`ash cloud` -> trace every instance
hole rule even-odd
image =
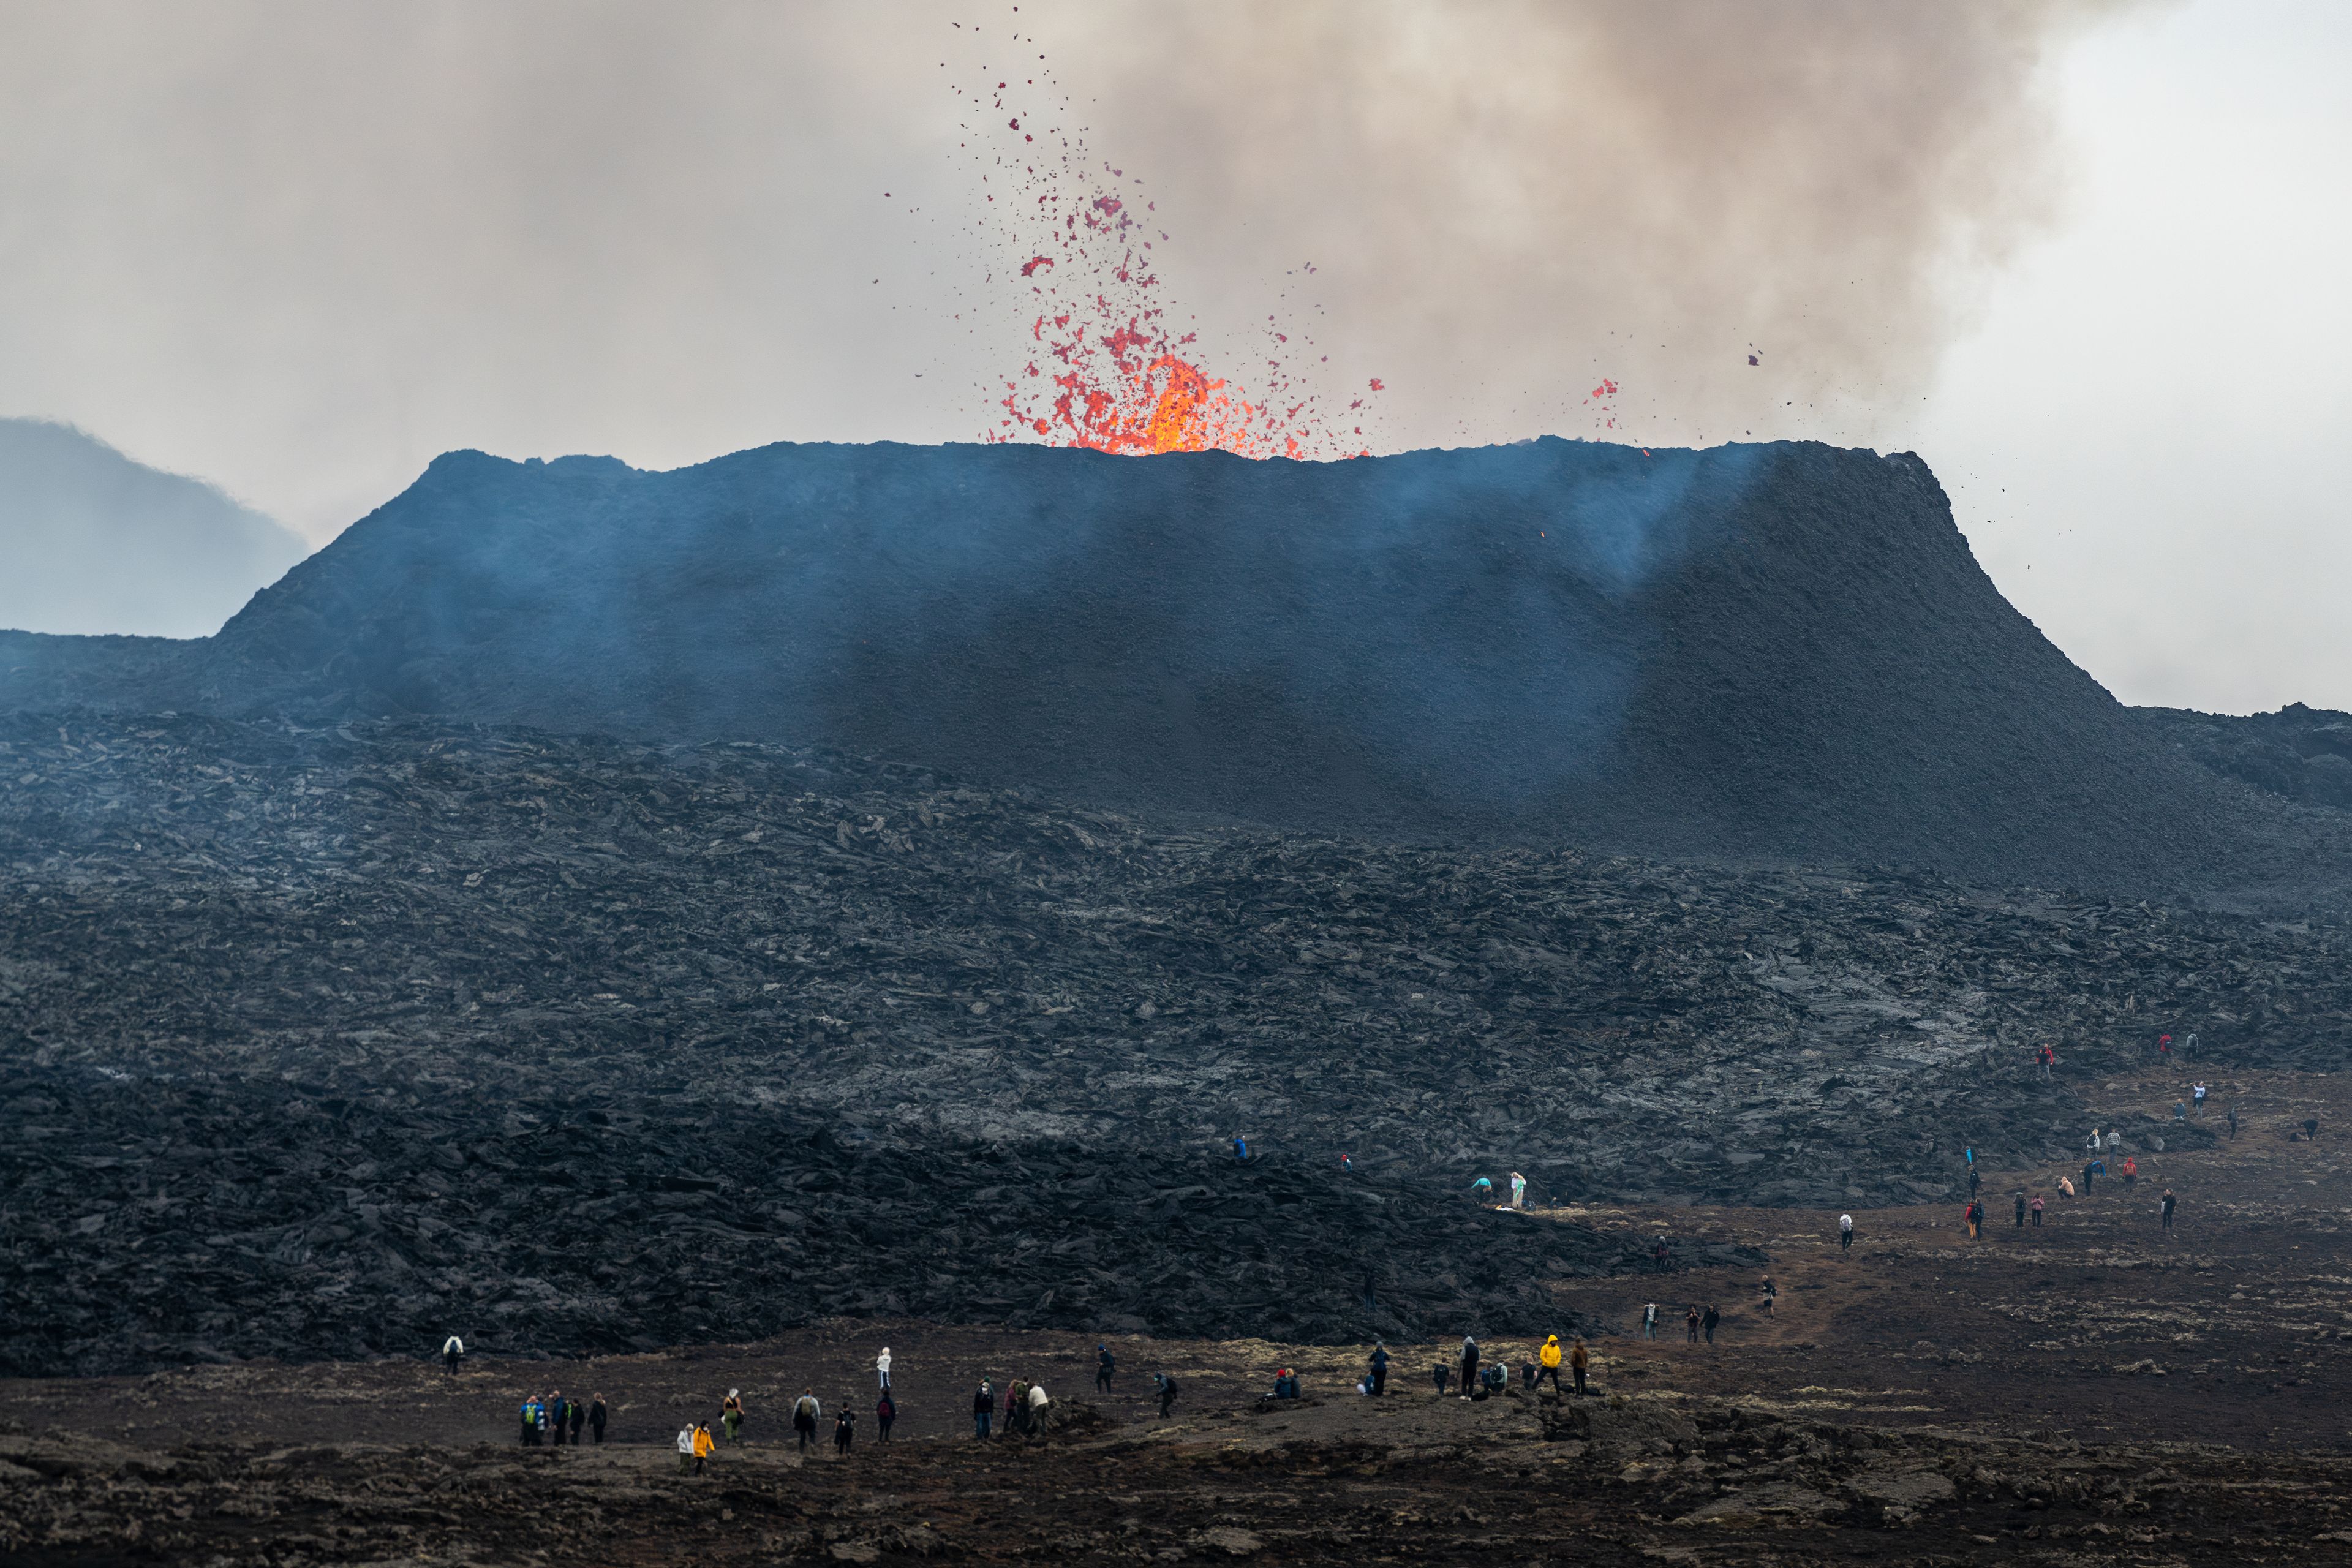
[[[1092,142],[1109,158],[1147,170],[1178,244],[1171,270],[1201,297],[1244,293],[1274,266],[1313,260],[1329,341],[1392,385],[1391,432],[1412,443],[1438,438],[1605,427],[1609,412],[1636,438],[1704,441],[1787,434],[1853,435],[1878,411],[1915,405],[1941,348],[1969,316],[1976,281],[2052,217],[2065,185],[2044,69],[2060,47],[2130,0],[1888,5],[1871,0],[1677,0],[1638,5],[1498,0],[1439,7],[1389,0],[1321,7],[1211,0],[1138,16],[1100,7],[1045,7],[1036,27],[1083,103]],[[1622,399],[1588,396],[1603,374],[1623,384]]]
[[[1153,254],[1224,373],[1253,382],[1269,313],[1315,336],[1334,390],[1390,384],[1370,437],[1382,449],[1607,430],[1588,393],[1604,374],[1622,384],[1618,434],[1672,444],[1778,435],[1867,440],[1873,412],[1905,403],[1968,308],[1971,279],[2034,229],[2061,189],[2042,68],[2063,42],[2123,0],[1962,5],[1820,3],[1108,5],[1062,0],[793,8],[723,0],[658,9],[600,0],[373,8],[231,0],[197,11],[112,0],[48,8],[0,5],[0,411],[68,420],[175,470],[201,473],[323,540],[450,449],[609,453],[663,468],[776,439],[964,441],[991,427],[1003,377],[1029,350],[1024,295],[1001,288],[951,87],[962,71],[1039,56],[1095,154],[1145,180],[1172,240]]]

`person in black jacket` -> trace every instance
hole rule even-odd
[[[1465,1335],[1460,1351],[1459,1379],[1465,1397],[1469,1395],[1475,1386],[1480,1352],[1474,1337]]]
[[[1706,1343],[1712,1345],[1713,1335],[1721,1320],[1721,1315],[1716,1306],[1711,1303],[1706,1305],[1701,1320],[1701,1328]]]
[[[879,1395],[876,1411],[879,1441],[888,1442],[890,1430],[897,1415],[894,1400],[887,1390]]]
[[[979,1385],[973,1396],[971,1407],[974,1423],[974,1435],[976,1439],[987,1439],[991,1435],[994,1396],[989,1383],[983,1380]]]
[[[582,1431],[587,1416],[586,1408],[577,1401],[570,1403],[568,1418],[571,1444],[576,1447],[580,1443]]]
[[[1111,1391],[1112,1377],[1115,1370],[1115,1359],[1105,1344],[1097,1344],[1098,1356],[1094,1385],[1097,1391],[1107,1394]]]
[[[553,1446],[563,1446],[566,1436],[566,1428],[570,1407],[559,1390],[551,1394],[547,1405],[547,1415],[551,1430]]]
[[[851,1450],[854,1436],[854,1412],[845,1402],[837,1413],[834,1441],[836,1454],[845,1455]]]
[[[596,1394],[589,1409],[587,1419],[592,1434],[593,1443],[599,1445],[603,1443],[608,1418],[607,1408],[601,1394]]]
[[[1177,1382],[1163,1372],[1154,1373],[1154,1381],[1160,1398],[1160,1414],[1162,1418],[1168,1417],[1177,1395]]]

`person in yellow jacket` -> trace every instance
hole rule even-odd
[[[715,1449],[715,1445],[707,1425],[698,1424],[695,1428],[692,1442],[692,1449],[694,1457],[694,1473],[698,1475],[703,1473],[704,1463]]]
[[[1538,1389],[1547,1376],[1551,1380],[1556,1395],[1562,1392],[1559,1380],[1562,1352],[1557,1334],[1549,1336],[1538,1353],[1538,1369],[1536,1374],[1534,1386]]]
[[[1590,1353],[1584,1341],[1580,1336],[1574,1340],[1569,1357],[1575,1395],[1585,1396]]]

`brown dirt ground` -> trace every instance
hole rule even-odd
[[[1968,1239],[1958,1206],[1856,1212],[1857,1245],[1840,1255],[1833,1211],[1612,1208],[1572,1211],[1604,1226],[1745,1240],[1765,1248],[1781,1294],[1770,1318],[1759,1306],[1759,1271],[1715,1270],[1564,1286],[1565,1302],[1620,1325],[1596,1342],[1595,1402],[1437,1400],[1427,1370],[1453,1346],[1400,1346],[1388,1401],[1351,1394],[1364,1349],[1112,1338],[1120,1370],[1113,1395],[1091,1393],[1092,1337],[841,1319],[777,1341],[576,1362],[475,1361],[453,1379],[430,1362],[200,1367],[135,1378],[0,1382],[0,1557],[11,1562],[655,1562],[681,1552],[731,1560],[1368,1561],[1866,1561],[2231,1562],[2351,1558],[2352,1346],[2352,1181],[2336,1126],[2352,1127],[2352,1083],[2328,1077],[2215,1073],[2209,1127],[2235,1101],[2241,1133],[2208,1151],[2137,1153],[2141,1181],[2058,1199],[2055,1169],[1987,1173],[1988,1235]],[[1044,1444],[972,1444],[968,1405],[975,1381],[1036,1378],[1072,1413],[1072,1427]],[[613,1443],[562,1455],[515,1446],[512,1412],[529,1391],[605,1395]],[[670,1441],[684,1418],[710,1420],[730,1386],[744,1391],[750,1438],[698,1478],[677,1476]],[[803,1387],[861,1412],[851,1456],[795,1454],[783,1413]],[[2167,1112],[2192,1073],[2112,1079],[2099,1113]],[[887,1450],[874,1441],[871,1354],[889,1343],[901,1418]],[[1682,1344],[1681,1308],[1714,1300],[1726,1317],[1714,1346]],[[2013,1227],[2007,1195],[2020,1184],[2053,1198],[2042,1229]],[[1300,1371],[1311,1400],[1271,1408],[1259,1398],[1278,1364]],[[1163,1367],[1183,1385],[1174,1419],[1158,1419],[1146,1384]],[[1666,1321],[1654,1344],[1633,1332],[1654,1289]],[[2159,1230],[2155,1199],[2168,1184],[2182,1200],[2177,1232]],[[1486,1348],[1517,1366],[1534,1345],[1501,1338]],[[2316,1142],[2289,1136],[2306,1115],[2321,1119]]]

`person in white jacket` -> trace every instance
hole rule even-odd
[[[876,1361],[875,1369],[877,1374],[879,1390],[886,1393],[891,1388],[890,1376],[892,1359],[890,1349],[886,1345],[880,1352]]]
[[[691,1469],[695,1453],[695,1426],[690,1421],[681,1427],[676,1440],[680,1473],[687,1473]]]

